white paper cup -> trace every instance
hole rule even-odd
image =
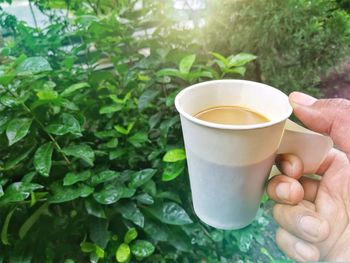
[[[216,80],[201,83],[191,86],[181,91],[175,99],[175,106],[180,114],[186,152],[194,209],[197,215],[202,221],[211,226],[222,229],[238,229],[246,226],[252,222],[259,207],[265,184],[277,153],[295,153],[303,159],[306,168],[305,172],[314,172],[322,161],[329,150],[333,145],[329,138],[305,129],[292,122],[288,121],[288,130],[284,133],[287,120],[293,111],[287,96],[279,90],[264,84],[242,80]],[[249,125],[225,125],[202,121],[192,116],[199,112],[210,107],[230,105],[245,107],[253,110],[267,117],[271,121],[264,123]]]

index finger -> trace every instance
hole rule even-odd
[[[293,107],[293,111],[297,118],[306,126],[310,129],[317,132],[329,135],[337,146],[350,157],[350,142],[348,139],[348,131],[350,128],[350,101],[343,99],[323,99],[319,100],[303,93],[297,92],[293,92],[288,96]]]

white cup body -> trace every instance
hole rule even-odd
[[[265,182],[268,176],[274,160],[283,135],[285,122],[292,112],[287,96],[275,88],[259,83],[241,80],[220,80],[204,82],[194,85],[180,92],[175,101],[176,107],[180,114],[186,152],[194,209],[197,215],[202,221],[211,226],[222,229],[238,229],[250,224],[256,215],[264,189]],[[223,125],[202,121],[192,116],[205,109],[216,106],[227,106],[229,105],[242,106],[260,113],[269,118],[270,122],[253,125]]]

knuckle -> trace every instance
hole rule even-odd
[[[305,214],[298,211],[295,211],[294,214],[294,221],[296,229],[301,229],[302,221],[305,216],[306,216]]]
[[[282,206],[281,204],[275,204],[272,211],[272,214],[275,220],[278,222],[280,218],[279,219],[280,215],[279,217],[280,213],[280,210]]]
[[[327,99],[319,100],[320,104],[321,102],[323,106],[325,108],[333,108],[339,111],[349,111],[350,109],[350,101],[346,99],[340,98],[336,98],[338,99]]]
[[[306,262],[315,262],[319,261],[320,257],[320,253],[318,249],[317,248],[313,246],[313,248],[308,254],[304,255],[305,261]]]
[[[277,245],[281,248],[283,247],[282,244],[284,243],[285,239],[283,236],[284,236],[284,231],[280,226],[276,231],[276,235],[275,237]]]
[[[320,104],[318,105],[322,108],[320,108],[323,113],[321,117],[325,123],[329,123],[327,128],[326,133],[330,134],[331,136],[338,132],[339,132],[343,131],[345,127],[343,123],[349,123],[350,121],[350,101],[345,99],[323,99],[325,100],[320,100]]]
[[[350,110],[350,101],[346,99],[342,98],[338,98],[340,99],[334,99],[334,104],[341,110]]]
[[[323,241],[328,238],[328,237],[330,233],[330,227],[328,221],[324,220],[323,220],[319,228],[319,233],[318,240],[319,242]]]
[[[334,117],[339,121],[341,121],[345,119],[349,119],[350,107],[350,101],[345,99],[335,99],[333,107],[335,108],[335,111],[336,113]]]

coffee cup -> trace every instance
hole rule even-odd
[[[329,151],[334,145],[330,138],[306,129],[288,119],[292,113],[292,108],[286,95],[276,88],[257,82],[242,80],[215,80],[196,84],[184,89],[176,96],[175,103],[176,108],[180,115],[181,123],[185,146],[193,204],[196,215],[205,223],[218,229],[238,229],[249,225],[254,219],[258,210],[268,177],[277,154],[282,153],[294,154],[300,157],[304,163],[304,173],[309,174],[315,173]],[[267,117],[268,121],[263,123],[244,125],[230,125],[204,121],[194,117],[197,113],[212,107],[231,105],[250,109]]]

